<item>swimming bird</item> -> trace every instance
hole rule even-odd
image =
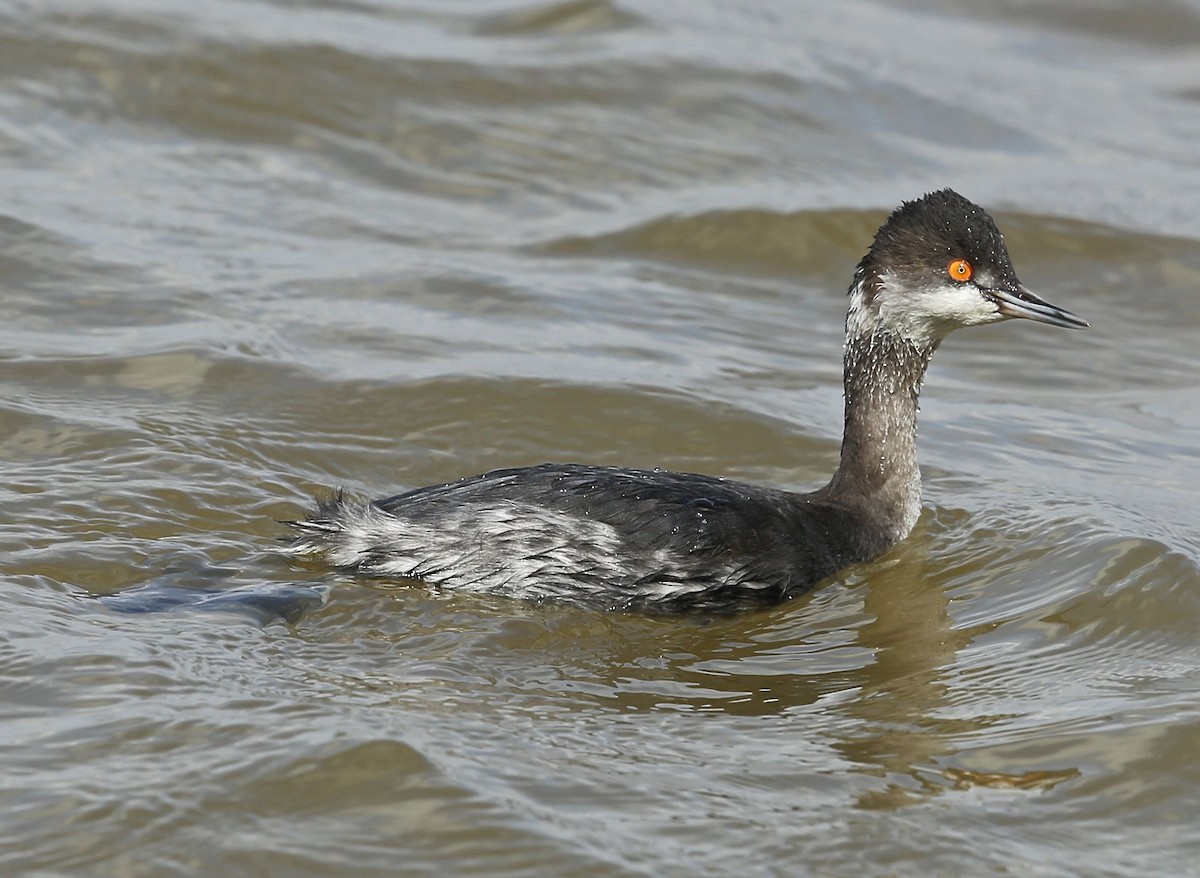
[[[306,519],[294,522],[289,552],[321,556],[341,569],[415,579],[443,589],[461,589],[533,600],[565,600],[611,609],[678,610],[735,608],[778,601],[802,593],[848,565],[876,558],[911,532],[921,512],[921,484],[916,448],[918,397],[932,355],[950,331],[1019,317],[1069,329],[1089,326],[1079,317],[1038,297],[1018,280],[1001,233],[985,210],[948,188],[902,204],[883,223],[850,282],[844,346],[844,431],[839,465],[829,482],[811,493],[797,493],[699,474],[558,463],[497,470],[364,503],[339,493],[319,502]]]

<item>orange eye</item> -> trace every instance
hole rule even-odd
[[[950,262],[947,269],[948,274],[953,281],[958,282],[966,282],[973,276],[973,267],[967,260],[959,258]]]

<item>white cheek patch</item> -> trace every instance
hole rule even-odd
[[[939,286],[916,291],[892,287],[881,292],[877,301],[879,325],[886,327],[900,336],[923,345],[939,343],[950,331],[960,327],[987,324],[1004,319],[996,303],[985,297],[973,283],[946,283]]]

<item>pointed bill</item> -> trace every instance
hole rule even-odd
[[[1045,301],[1023,285],[1017,284],[1015,290],[993,289],[988,291],[996,302],[1000,313],[1006,317],[1028,319],[1065,328],[1087,328],[1091,324],[1067,310]]]

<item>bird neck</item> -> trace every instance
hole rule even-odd
[[[916,450],[918,394],[935,347],[916,344],[886,331],[873,329],[848,335],[844,357],[845,425],[839,466],[826,490],[830,496],[879,531],[889,544],[904,539],[915,525],[921,510],[921,482]]]

